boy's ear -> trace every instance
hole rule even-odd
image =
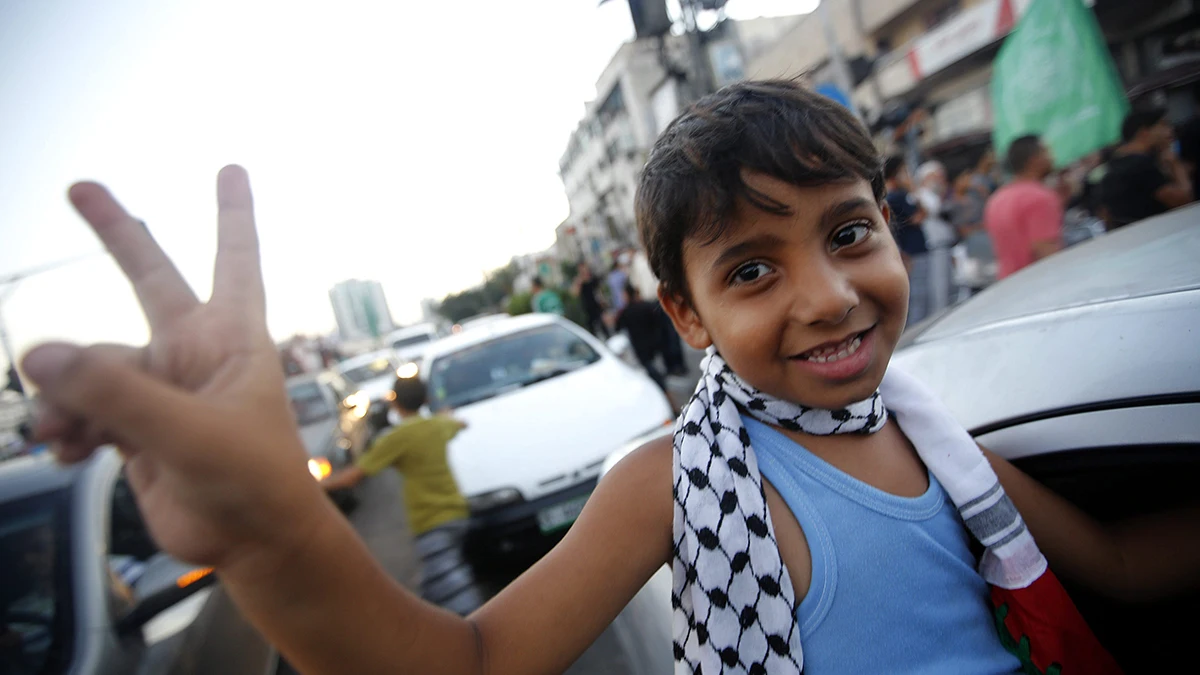
[[[687,300],[681,296],[668,294],[660,284],[658,291],[658,299],[674,325],[681,338],[694,349],[703,351],[713,343],[706,329],[701,322],[698,315]]]
[[[879,206],[883,219],[885,224],[890,226],[892,223],[892,216],[889,205],[886,199],[880,201]]]

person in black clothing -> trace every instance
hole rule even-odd
[[[628,302],[619,314],[616,324],[618,330],[623,330],[627,332],[636,357],[647,373],[666,395],[672,408],[678,408],[667,386],[664,375],[657,366],[656,357],[664,352],[666,334],[663,329],[662,322],[669,321],[659,302],[643,300],[632,283],[626,282],[625,291]]]
[[[585,263],[581,263],[578,268],[578,272],[574,286],[575,293],[579,298],[587,320],[587,329],[599,338],[606,339],[610,336],[610,332],[603,319],[604,303],[600,294],[600,280],[594,276],[589,266]]]
[[[897,155],[887,159],[884,166],[884,176],[887,190],[886,199],[890,211],[893,232],[909,275],[910,289],[907,325],[912,325],[924,319],[929,313],[930,270],[928,249],[924,233],[921,226],[925,217],[925,212],[911,192],[912,180],[903,158]]]
[[[1193,188],[1186,168],[1172,149],[1173,131],[1166,119],[1164,109],[1133,111],[1126,118],[1122,126],[1122,143],[1109,162],[1100,186],[1100,198],[1106,214],[1107,228],[1111,230],[1189,203],[1193,200]]]

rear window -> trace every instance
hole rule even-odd
[[[0,505],[0,611],[0,673],[9,674],[54,675],[65,672],[70,660],[70,643],[73,627],[70,590],[70,554],[67,518],[68,495],[65,491]]]
[[[579,336],[561,326],[551,325],[501,337],[440,357],[431,364],[429,377],[430,407],[435,409],[460,407],[565,374],[596,362],[601,356]]]
[[[368,364],[342,371],[342,374],[344,378],[355,384],[361,384],[368,381],[390,375],[395,369],[395,364],[390,360],[386,358],[380,358]]]
[[[400,348],[427,343],[432,341],[432,336],[426,333],[395,339],[391,343],[393,348]]]
[[[289,397],[298,422],[302,426],[324,420],[334,416],[335,412],[330,403],[324,395],[319,384],[311,381],[291,385],[288,389]]]

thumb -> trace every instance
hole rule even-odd
[[[54,407],[86,421],[89,427],[103,429],[122,441],[145,447],[169,446],[171,438],[177,438],[186,426],[189,409],[196,406],[185,393],[145,373],[140,366],[140,350],[109,345],[97,345],[84,348],[66,343],[47,343],[34,348],[23,359],[22,366],[28,377],[38,386],[42,396]]]

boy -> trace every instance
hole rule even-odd
[[[464,616],[482,605],[482,597],[475,586],[471,568],[463,558],[462,549],[468,527],[469,511],[466,498],[460,492],[448,462],[447,445],[467,424],[445,414],[425,418],[420,412],[427,399],[426,385],[415,375],[396,379],[393,406],[400,419],[399,424],[381,437],[351,466],[329,476],[321,484],[328,491],[353,487],[364,479],[391,467],[403,475],[405,509],[422,563],[422,598]]]
[[[268,336],[248,177],[236,166],[218,175],[219,243],[213,298],[200,305],[161,250],[99,185],[77,184],[70,197],[133,281],[153,331],[146,350],[47,344],[28,354],[23,366],[50,403],[38,433],[59,442],[62,461],[80,461],[104,438],[118,438],[149,527],[163,548],[182,559],[215,567],[241,611],[297,665],[311,673],[409,672],[507,675],[562,672],[661,566],[672,563],[677,587],[710,582],[711,571],[674,556],[694,533],[715,548],[730,534],[773,533],[771,543],[725,559],[724,574],[750,575],[775,556],[786,566],[729,592],[795,603],[804,667],[813,672],[997,673],[1018,671],[1018,661],[999,648],[985,587],[973,571],[961,522],[894,419],[875,410],[887,365],[906,319],[906,272],[890,230],[879,158],[865,130],[844,108],[790,82],[736,84],[698,102],[664,132],[641,175],[637,199],[639,227],[660,286],[660,302],[692,348],[714,350],[694,403],[731,404],[730,395],[759,393],[723,422],[738,430],[701,445],[715,469],[730,470],[754,490],[712,495],[706,509],[678,512],[721,476],[699,468],[676,474],[683,449],[717,430],[693,422],[678,425],[675,439],[659,439],[628,455],[602,481],[558,547],[467,620],[426,605],[390,581],[308,476]],[[995,471],[1059,574],[1108,593],[1133,599],[1197,586],[1200,558],[1196,513],[1152,519],[1117,532],[1103,527],[993,455]],[[703,672],[798,673],[795,633],[755,637],[781,658],[764,667],[749,646],[737,646],[742,625],[755,629],[763,615],[715,588],[709,599],[721,622],[678,622],[685,598],[676,593],[676,664],[687,673],[694,648],[720,648]],[[863,531],[834,511],[807,511],[787,480],[759,482],[748,446],[750,434],[758,437],[784,472],[801,471],[810,485],[825,480],[820,497],[842,510],[851,496],[867,504]],[[862,432],[835,434],[791,420],[755,425],[751,412],[780,403],[814,412],[820,421]],[[946,602],[931,609],[903,583],[911,580]],[[770,511],[750,516],[740,504],[753,491]]]

